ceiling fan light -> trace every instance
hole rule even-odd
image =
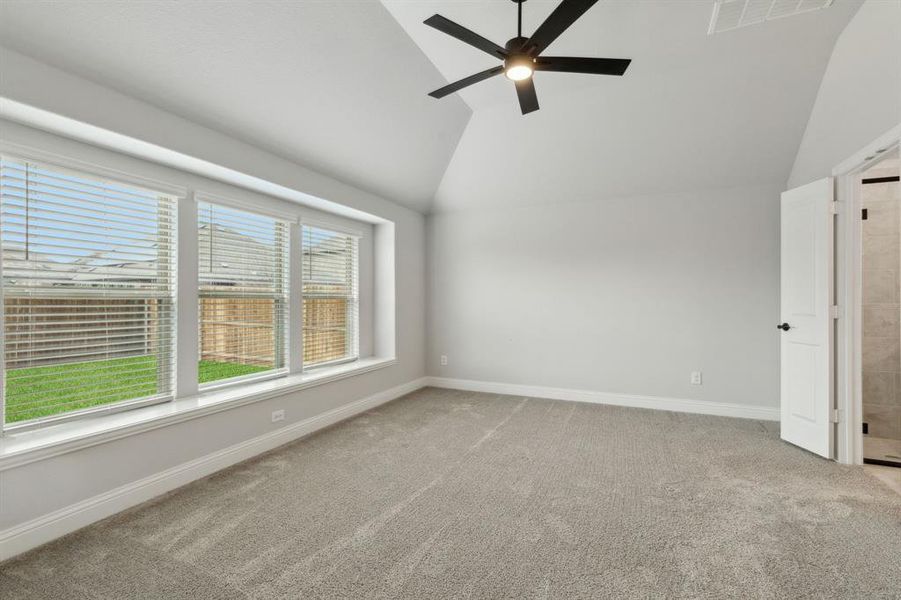
[[[530,57],[521,55],[509,57],[505,62],[505,76],[509,79],[515,81],[519,81],[527,79],[532,76],[534,69],[534,60]]]
[[[507,78],[514,81],[519,81],[527,79],[533,74],[533,69],[527,65],[522,64],[510,67],[504,72]]]

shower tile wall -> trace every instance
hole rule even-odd
[[[901,186],[896,182],[863,185],[862,205],[868,212],[868,219],[862,222],[863,242],[863,415],[871,437],[901,439],[901,321],[901,237]],[[866,173],[866,177],[881,176],[876,173]]]

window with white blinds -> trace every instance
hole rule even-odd
[[[0,237],[2,241],[2,278],[4,387],[3,391],[4,421],[8,426],[68,418],[77,412],[108,410],[123,403],[163,401],[173,396],[174,374],[175,196],[56,166],[4,156],[0,158]]]
[[[200,320],[199,343],[199,380],[200,384],[285,369],[286,363],[287,282],[288,222],[267,216],[201,201],[198,205],[199,265],[199,308]]]
[[[358,286],[358,237],[314,226],[304,225],[302,229],[303,357],[303,365],[307,367],[359,358],[358,313],[359,309]]]

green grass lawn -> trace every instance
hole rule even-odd
[[[123,400],[152,396],[157,393],[156,359],[152,355],[126,358],[54,365],[7,371],[5,396],[7,424],[111,403]],[[269,367],[202,360],[199,364],[199,382],[204,383],[266,371]]]

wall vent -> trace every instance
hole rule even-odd
[[[709,35],[777,19],[813,11],[829,7],[835,0],[715,0],[713,12],[708,32]]]

